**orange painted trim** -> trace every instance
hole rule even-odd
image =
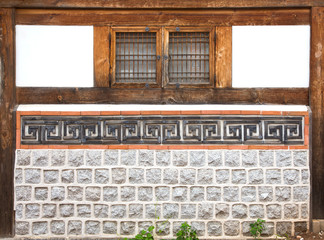
[[[161,111],[157,111],[153,110],[155,111],[140,111],[140,114],[143,115],[161,115]]]
[[[120,115],[121,112],[119,111],[100,111],[100,115]]]
[[[41,114],[39,115],[56,115],[57,116],[58,115],[59,116],[63,113],[60,111],[41,111]]]
[[[191,110],[193,111],[189,110],[183,110],[185,111],[181,111],[179,112],[183,115],[201,115],[202,113],[202,111],[198,110]]]
[[[95,115],[100,115],[100,111],[81,111],[81,116],[91,116],[89,115],[93,116],[91,115],[97,116]]]
[[[261,115],[282,115],[282,112],[280,111],[261,111]]]
[[[21,136],[20,129],[16,129],[16,149],[20,149],[21,147]]]
[[[21,116],[30,115],[41,115],[41,111],[19,111],[19,112]]]
[[[261,115],[262,112],[257,110],[243,110],[242,109],[241,114],[246,115]]]
[[[169,110],[171,111],[167,111],[163,110],[165,111],[161,111],[161,115],[180,115],[181,113],[180,109],[179,111],[177,111],[171,110],[173,111]]]
[[[289,146],[289,149],[294,150],[299,150],[297,149],[305,150],[309,149],[309,146]]]

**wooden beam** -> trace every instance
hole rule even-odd
[[[295,88],[259,89],[144,89],[132,89],[88,88],[17,88],[17,104],[55,104],[62,103],[71,104],[98,103],[103,104],[114,103],[119,104],[123,103],[152,104],[241,104],[298,104],[307,105],[309,100],[308,97],[308,88]]]
[[[310,22],[310,9],[290,9],[278,8],[276,9],[246,9],[200,10],[115,10],[71,10],[61,9],[57,10],[31,9],[18,9],[16,15],[16,24],[24,24],[29,25],[37,24],[46,25],[98,25],[102,24],[109,25],[123,25],[132,26],[136,25],[143,26],[143,22],[145,25],[184,26],[210,26],[215,25],[220,26],[243,25],[308,25]]]
[[[323,52],[324,38],[324,8],[314,7],[312,11],[311,40],[312,38],[311,49],[311,58],[310,81],[310,105],[312,112],[312,161],[311,159],[312,167],[311,173],[312,179],[312,215],[313,219],[323,219],[324,217],[324,164],[324,101],[323,97],[324,87],[324,56]]]
[[[324,0],[285,0],[281,1],[275,0],[228,0],[224,1],[218,0],[206,0],[202,1],[192,0],[181,1],[175,0],[149,0],[151,1],[143,0],[102,0],[91,1],[87,0],[9,0],[0,0],[0,7],[34,8],[125,8],[130,9],[139,8],[144,9],[151,8],[149,9],[172,8],[201,8],[205,9],[216,8],[254,8],[267,7],[271,8],[276,7],[301,7],[324,6]]]
[[[14,161],[15,139],[15,122],[13,113],[15,105],[15,90],[14,67],[14,9],[6,8],[8,9],[0,8],[1,24],[1,28],[2,30],[0,42],[1,47],[0,50],[1,68],[0,103],[0,113],[1,111],[0,125],[0,185],[0,237],[9,237],[14,235],[14,211],[13,207],[14,201]]]

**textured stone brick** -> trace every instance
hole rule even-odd
[[[78,204],[77,207],[77,216],[83,218],[90,218],[91,216],[91,205],[89,204]]]
[[[125,218],[126,216],[126,206],[124,205],[111,205],[111,217],[114,218]]]
[[[69,150],[68,153],[68,165],[74,167],[79,167],[84,165],[84,150]]]
[[[204,236],[205,234],[205,223],[203,222],[193,221],[192,223],[191,221],[191,225],[192,229],[196,231],[198,237],[199,236]]]
[[[263,184],[263,170],[261,169],[253,169],[248,171],[249,179],[249,184]]]
[[[16,207],[15,216],[16,220],[18,219],[22,219],[23,217],[23,205],[21,204],[17,204]]]
[[[272,222],[265,222],[264,225],[264,230],[262,232],[261,236],[272,236],[274,233],[274,223]]]
[[[146,211],[145,217],[151,219],[157,219],[161,217],[161,205],[159,204],[146,204],[145,207],[145,213]]]
[[[118,200],[118,191],[117,187],[104,187],[103,190],[103,200],[109,202],[113,202]]]
[[[95,172],[95,183],[100,184],[107,184],[109,181],[109,169],[96,169]]]
[[[245,184],[246,182],[246,171],[242,169],[237,169],[239,170],[235,169],[237,170],[232,170],[232,183],[235,184]]]
[[[242,187],[241,192],[241,198],[243,202],[255,202],[256,200],[256,187],[250,186],[244,186],[246,187]]]
[[[44,187],[36,187],[35,190],[35,199],[38,200],[47,200],[48,198],[48,188]]]
[[[90,169],[78,169],[77,172],[77,182],[81,184],[87,184],[92,183],[92,170]]]
[[[216,170],[216,183],[221,184],[229,183],[230,175],[230,173],[228,169],[219,169],[221,170]]]
[[[163,217],[166,219],[173,219],[178,218],[179,212],[179,205],[174,203],[165,203],[167,204],[163,204]]]
[[[82,233],[82,222],[77,220],[72,220],[68,222],[68,234],[71,235],[81,235]]]
[[[208,151],[208,166],[217,167],[223,166],[222,151],[219,151],[215,150],[217,151],[210,150],[212,151]]]
[[[39,217],[40,215],[40,205],[38,204],[26,204],[25,207],[25,218],[28,219],[34,219]]]
[[[170,189],[169,187],[165,187],[161,186],[162,187],[156,187],[155,190],[155,196],[157,201],[168,201],[170,198]]]
[[[221,199],[221,188],[219,187],[208,187],[206,188],[207,194],[207,200],[210,201],[220,201]]]
[[[194,185],[196,180],[196,170],[194,169],[182,169],[180,172],[180,184],[190,185]]]
[[[302,185],[303,184],[309,184],[310,180],[309,182],[309,171],[308,169],[305,169],[301,170]]]
[[[237,187],[224,187],[223,190],[223,197],[224,201],[229,202],[235,202],[239,201],[239,188]]]
[[[307,166],[308,158],[308,151],[295,151],[293,152],[294,166],[298,167],[302,167]]]
[[[113,168],[112,171],[112,183],[118,184],[122,184],[126,182],[126,169],[124,168]]]
[[[259,186],[258,189],[259,201],[264,202],[269,202],[273,200],[273,188],[268,186]]]
[[[86,187],[85,192],[85,199],[88,201],[99,201],[101,197],[101,188],[99,187]]]
[[[268,204],[270,205],[266,205],[267,218],[268,217],[270,219],[280,219],[281,217],[281,205],[277,204]]]
[[[152,201],[153,199],[153,191],[152,187],[139,187],[138,190],[138,200],[141,201]]]
[[[25,169],[25,183],[33,184],[37,184],[40,183],[41,179],[41,170],[39,169]]]
[[[234,204],[232,207],[232,217],[235,218],[242,219],[247,218],[247,206],[244,204]]]
[[[64,183],[73,183],[74,181],[74,170],[63,170],[61,174],[61,181]]]
[[[289,187],[276,187],[275,190],[276,200],[281,202],[286,201],[290,201],[291,197],[291,188]]]
[[[101,166],[102,157],[103,155],[103,151],[101,150],[87,150],[85,153],[85,161],[87,166]]]
[[[182,222],[180,221],[174,221],[172,224],[172,232],[174,237],[176,237],[178,232],[182,229],[181,228]]]
[[[187,200],[187,198],[188,192],[187,187],[174,187],[172,193],[172,200],[178,202],[183,202]]]
[[[198,205],[198,219],[212,219],[214,215],[214,205],[210,203],[202,203]]]
[[[285,234],[289,234],[287,235],[290,236],[292,235],[292,223],[290,222],[277,222],[276,225],[276,233],[280,236],[285,236]]]
[[[164,169],[163,174],[163,183],[168,184],[177,184],[178,182],[178,170],[174,169]]]
[[[242,151],[242,166],[245,167],[257,167],[258,165],[257,153],[258,153],[257,151],[253,151],[249,150],[251,151]]]
[[[56,215],[56,205],[54,204],[46,204],[42,205],[42,210],[43,214],[42,217],[45,218],[54,218]]]
[[[28,235],[29,233],[29,222],[17,221],[15,225],[15,231],[16,235]]]
[[[306,219],[309,217],[309,211],[308,204],[301,204],[301,218]]]
[[[85,224],[85,234],[94,235],[98,235],[100,231],[100,222],[98,221],[86,221]]]
[[[265,215],[264,206],[260,204],[251,204],[249,207],[249,214],[250,218],[255,219],[259,218],[262,219],[266,216]]]
[[[55,235],[61,235],[65,234],[65,225],[64,221],[58,220],[55,220],[51,221],[50,225],[51,233]]]
[[[82,201],[83,199],[83,189],[82,187],[74,186],[70,186],[72,187],[67,187],[67,199],[77,201]]]
[[[241,227],[242,225],[242,230],[243,236],[252,236],[250,232],[251,227],[250,226],[251,223],[252,225],[253,221],[244,221],[243,223],[242,221]]]
[[[275,151],[276,162],[276,166],[281,167],[288,167],[292,165],[292,160],[291,151]]]
[[[296,235],[299,234],[307,232],[307,222],[295,222],[294,225],[294,230]]]
[[[196,204],[181,204],[181,218],[184,219],[192,219],[196,218],[196,214],[197,210]]]
[[[199,167],[201,167],[205,165],[206,163],[206,152],[204,151],[190,151],[190,166]]]
[[[54,201],[63,201],[65,198],[65,191],[64,187],[52,187],[51,190],[51,200]]]
[[[135,233],[135,222],[127,221],[125,221],[120,223],[120,234],[123,235],[131,235]]]
[[[74,205],[72,204],[60,204],[59,206],[60,216],[65,217],[70,217],[74,216]]]
[[[44,182],[48,184],[50,184],[57,183],[59,180],[59,171],[57,170],[44,170]]]
[[[212,184],[213,180],[213,170],[211,169],[198,169],[197,180],[198,184]]]
[[[66,157],[66,150],[51,150],[51,166],[63,166],[65,165]]]
[[[172,152],[173,158],[173,165],[176,166],[180,167],[181,165],[181,167],[189,165],[188,164],[188,151],[174,151]]]
[[[203,201],[205,198],[204,188],[202,187],[191,187],[190,190],[190,201]]]
[[[29,201],[31,200],[31,196],[32,188],[29,186],[18,186],[15,188],[15,192],[16,200],[19,201]]]
[[[229,205],[224,203],[216,203],[215,206],[215,217],[218,219],[224,219],[229,217]]]
[[[161,169],[147,169],[146,172],[146,181],[147,183],[156,184],[160,184],[161,182]]]
[[[299,170],[291,169],[287,170],[284,170],[283,172],[283,176],[284,184],[289,185],[295,185],[299,183],[300,176],[299,175]]]
[[[120,189],[121,195],[121,200],[124,201],[134,201],[135,199],[135,187],[125,186],[126,187],[121,187],[121,191]]]
[[[298,218],[299,213],[298,209],[298,205],[294,204],[285,204],[283,209],[284,213],[284,218],[287,219],[294,219]]]
[[[259,163],[261,167],[273,167],[274,165],[274,151],[260,151],[259,154]]]
[[[235,236],[239,235],[240,231],[240,222],[238,221],[233,220],[229,221],[225,221],[224,224],[224,234],[227,236]]]
[[[156,164],[159,166],[169,166],[171,161],[171,152],[169,151],[156,151]]]
[[[144,181],[144,169],[132,168],[130,169],[129,170],[129,183],[133,184],[137,184],[145,182]]]
[[[49,164],[49,151],[47,150],[36,150],[32,151],[31,155],[33,166],[48,166]]]
[[[222,234],[222,223],[219,221],[211,221],[207,223],[207,230],[208,236],[221,236]]]
[[[41,221],[43,222],[33,222],[32,225],[32,234],[35,235],[43,235],[48,233],[48,226],[47,222]]]
[[[29,150],[16,150],[16,162],[17,166],[26,166],[30,165],[31,161],[31,151]]]
[[[19,184],[23,183],[23,173],[22,169],[17,169],[16,167],[15,172],[15,184]]]
[[[236,167],[240,166],[240,153],[239,151],[229,150],[230,151],[225,151],[224,154],[225,162],[225,166],[230,167]]]
[[[121,150],[121,164],[123,165],[132,166],[136,165],[136,150]]]
[[[116,234],[117,232],[117,222],[115,221],[104,221],[103,224],[103,233],[106,234]]]
[[[154,164],[154,151],[150,150],[139,150],[139,166],[153,166]]]
[[[143,205],[141,204],[130,204],[129,207],[129,218],[143,218]]]
[[[112,166],[116,165],[114,166],[118,165],[119,151],[120,150],[105,150],[104,153],[104,165]]]
[[[109,206],[104,204],[95,204],[94,207],[94,216],[97,218],[108,218],[109,210]]]
[[[278,169],[269,169],[271,170],[266,170],[266,183],[269,184],[281,184],[281,171]]]
[[[170,234],[170,222],[168,221],[158,221],[156,224],[156,231],[157,235],[161,236],[165,236]]]
[[[297,187],[293,187],[293,197],[294,201],[298,201],[299,202],[303,201],[307,201],[309,197],[309,187],[305,186],[295,186]]]

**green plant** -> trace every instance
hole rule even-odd
[[[264,226],[265,220],[260,219],[258,218],[255,222],[250,224],[250,231],[251,235],[255,238],[253,239],[258,239],[261,235],[262,231],[264,230]]]
[[[197,238],[197,234],[195,230],[191,229],[191,227],[187,222],[183,222],[185,223],[182,223],[180,230],[178,231],[176,240],[200,240]]]
[[[135,236],[135,239],[140,240],[154,240],[153,232],[154,228],[154,226],[149,226],[147,230],[144,230],[140,231],[140,233]]]

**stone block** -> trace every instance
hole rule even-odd
[[[260,204],[251,204],[249,207],[249,214],[250,218],[255,219],[259,218],[262,219],[265,217],[265,213],[264,206]]]
[[[82,201],[83,199],[83,187],[75,186],[69,186],[71,187],[67,187],[67,199],[75,201]]]
[[[307,186],[295,186],[297,187],[293,187],[293,197],[294,201],[301,202],[307,201],[309,197],[309,187]]]
[[[319,233],[321,230],[320,221],[318,220],[313,220],[312,223],[312,232],[317,233]]]
[[[42,210],[43,214],[42,217],[45,218],[52,218],[56,217],[56,205],[54,204],[46,204],[42,205]]]
[[[200,201],[204,201],[205,199],[205,192],[203,187],[191,187],[190,190],[190,201],[196,201],[194,202]]]
[[[68,223],[68,235],[81,235],[82,233],[82,222],[78,220],[70,220]]]
[[[267,218],[268,217],[270,219],[281,219],[281,205],[277,204],[270,204],[266,205]]]
[[[131,168],[130,170],[129,168],[129,183],[134,184],[144,183],[144,169],[135,168]]]
[[[239,167],[240,165],[240,151],[230,150],[226,151],[224,151],[225,165],[225,166],[230,167]]]
[[[46,187],[36,187],[35,190],[35,199],[38,200],[43,200],[43,201],[48,199],[48,188]]]
[[[286,235],[291,236],[292,234],[292,223],[290,222],[277,222],[276,225],[276,234],[280,236],[285,237]]]
[[[308,151],[295,151],[293,152],[294,166],[299,167],[306,167],[308,164]]]
[[[118,184],[122,184],[126,182],[126,169],[124,168],[113,168],[112,171],[112,183]]]
[[[156,234],[159,236],[166,236],[170,234],[170,222],[168,221],[157,221],[156,226]]]
[[[232,217],[235,219],[242,219],[247,218],[247,206],[244,204],[234,204],[232,207]]]
[[[160,184],[161,182],[161,169],[147,169],[146,172],[146,182],[152,184]]]
[[[109,181],[109,169],[96,169],[95,172],[95,183],[100,184],[107,184]]]
[[[95,204],[94,207],[94,216],[97,218],[108,218],[109,210],[109,206],[104,204]]]
[[[222,223],[219,221],[211,221],[207,223],[207,230],[208,236],[214,237],[215,236],[221,236],[222,234]]]
[[[156,151],[156,164],[159,166],[169,166],[171,161],[171,152],[169,151],[164,150],[160,151]]]
[[[204,222],[192,221],[191,224],[192,229],[196,231],[198,237],[204,236],[205,234],[205,224]]]
[[[235,236],[239,235],[240,231],[240,222],[235,220],[231,220],[229,221],[225,221],[224,224],[224,234],[227,236]]]
[[[15,231],[16,235],[28,235],[29,233],[29,222],[20,221],[16,221],[15,227]]]
[[[229,183],[230,175],[230,173],[228,169],[218,169],[220,170],[216,170],[216,183],[221,184]]]
[[[188,151],[174,151],[172,152],[173,158],[173,164],[174,166],[183,167],[188,165]]]
[[[63,183],[73,183],[74,181],[74,170],[62,170],[61,177],[62,184]]]
[[[291,187],[276,187],[275,190],[276,200],[280,202],[285,202],[290,201],[291,197]]]
[[[292,155],[291,151],[287,151],[284,150],[280,151],[275,151],[276,165],[276,166],[281,167],[288,167],[292,166]]]
[[[170,189],[171,188],[162,186],[160,187],[156,187],[155,190],[155,195],[156,201],[168,201],[170,198]]]
[[[31,157],[33,165],[34,166],[48,166],[49,164],[49,151],[47,150],[33,150],[31,153]]]
[[[308,219],[309,215],[309,208],[307,203],[303,203],[305,204],[301,204],[301,218],[306,219]],[[323,222],[323,232],[324,230],[324,220]]]
[[[266,170],[266,183],[269,184],[281,184],[281,170],[279,169],[268,169],[270,170]]]
[[[104,153],[104,165],[113,166],[117,166],[118,164],[119,154],[119,150],[105,150]]]
[[[106,234],[117,234],[117,222],[115,221],[104,221],[103,224],[103,233]]]
[[[301,176],[302,184],[309,184],[310,180],[309,170],[307,169],[302,169],[301,172]]]
[[[126,216],[126,205],[111,205],[111,218],[125,218]]]
[[[208,157],[208,166],[214,167],[218,167],[223,166],[223,156],[222,151],[215,150],[211,150],[207,152],[208,154],[207,159]]]
[[[121,150],[121,165],[131,166],[135,166],[136,164],[136,150]]]
[[[77,216],[83,218],[90,218],[91,216],[91,205],[89,204],[78,204],[77,207]]]
[[[246,182],[246,171],[243,169],[235,169],[237,170],[232,170],[232,183],[235,184],[245,184]]]
[[[187,187],[174,187],[172,193],[172,200],[178,202],[182,202],[187,201],[187,197],[188,193]]]
[[[194,185],[196,180],[196,170],[194,169],[182,169],[180,172],[180,184],[190,185]]]
[[[16,205],[15,216],[16,220],[18,219],[22,219],[23,217],[23,204],[18,204]]]
[[[154,166],[154,151],[150,150],[139,150],[139,166]]]
[[[141,204],[130,204],[129,207],[129,218],[134,218],[138,219],[139,218],[143,218],[143,205]]]
[[[99,187],[86,187],[85,192],[85,199],[88,201],[99,201],[101,198],[101,188]]]
[[[103,200],[107,202],[113,202],[118,200],[118,191],[117,187],[104,187],[103,190]]]
[[[94,221],[90,220],[85,222],[85,234],[94,235],[98,235],[100,232],[100,222],[98,221]]]
[[[63,187],[52,187],[51,190],[51,200],[54,201],[63,201],[65,198],[65,188]]]
[[[131,235],[135,234],[135,222],[129,221],[125,221],[120,223],[120,234],[123,235]]]
[[[221,199],[221,188],[219,187],[208,187],[206,188],[207,196],[207,201],[220,201]]]
[[[68,153],[68,165],[74,167],[79,167],[84,165],[84,150],[69,150]]]
[[[103,155],[103,151],[101,150],[86,150],[85,153],[85,161],[87,166],[101,166],[102,162]]]
[[[41,170],[39,169],[25,169],[25,183],[32,184],[37,184],[41,182]]]
[[[206,152],[204,151],[190,151],[190,166],[199,167],[205,166],[206,164]]]
[[[66,161],[66,150],[51,150],[51,166],[64,166]]]
[[[55,235],[64,235],[65,233],[65,225],[64,221],[60,220],[55,220],[51,221],[50,225],[51,233]]]
[[[274,151],[270,151],[266,150],[268,151],[260,151],[259,154],[259,163],[261,167],[273,167],[274,165]]]
[[[273,199],[273,188],[268,186],[259,186],[258,189],[259,201],[264,202],[271,202]]]
[[[177,184],[178,182],[178,170],[174,169],[164,169],[163,172],[163,183],[168,184]]]
[[[215,206],[215,217],[218,219],[225,219],[229,217],[229,205],[224,203],[216,203]]]
[[[300,174],[299,175],[299,170],[291,169],[287,169],[289,170],[283,170],[283,178],[284,184],[289,185],[294,185],[299,184]]]
[[[25,218],[28,219],[35,219],[39,217],[40,215],[40,206],[41,205],[32,203],[30,204],[26,204],[25,207]]]
[[[74,205],[72,204],[60,204],[59,206],[60,216],[63,217],[70,217],[74,216]]]
[[[241,222],[243,223],[241,224],[243,236],[252,236],[250,232],[251,226],[250,228],[250,224],[255,223],[252,221],[243,221],[245,222]]]
[[[239,200],[239,188],[237,187],[224,187],[223,190],[223,200],[227,202],[238,202]]]
[[[178,232],[182,229],[181,228],[182,222],[180,221],[174,221],[172,224],[172,232],[174,237],[176,237]]]
[[[48,184],[58,183],[59,179],[59,171],[57,170],[44,170],[44,182]]]
[[[120,190],[121,197],[121,201],[135,201],[135,187],[127,186],[123,187],[121,187]]]
[[[48,233],[48,223],[43,221],[39,222],[33,222],[32,225],[32,234],[35,235],[44,235]]]
[[[22,169],[20,169],[16,168],[15,171],[15,185],[20,184],[24,183],[23,182],[23,173]]]
[[[138,200],[141,201],[152,201],[153,199],[153,188],[151,187],[139,187],[138,190]]]
[[[253,167],[257,167],[258,165],[257,151],[247,150],[249,151],[242,151],[242,166],[246,168]]]
[[[198,169],[197,180],[198,184],[212,184],[213,182],[213,172],[215,172],[211,169]]]
[[[298,206],[297,204],[285,204],[283,209],[284,211],[284,218],[287,219],[297,219],[299,215]]]
[[[241,188],[241,196],[242,202],[255,202],[256,200],[256,187],[250,186],[246,186]]]
[[[77,172],[77,182],[81,184],[88,184],[92,183],[92,170],[90,169],[78,169]]]
[[[249,179],[249,184],[263,184],[263,170],[261,169],[253,169],[248,171]]]
[[[145,217],[149,219],[159,219],[161,216],[161,205],[159,204],[146,204],[145,207],[145,213],[146,211]]]
[[[212,219],[214,215],[214,204],[210,203],[202,203],[198,205],[198,219]]]
[[[18,149],[20,150],[16,150],[16,162],[17,166],[26,166],[30,165],[31,161],[31,151],[29,150],[24,150]]]
[[[163,217],[166,219],[174,219],[178,218],[179,214],[179,204],[173,203],[166,203],[164,204],[163,205]]]
[[[31,196],[32,188],[29,186],[16,186],[15,191],[16,201],[29,201],[31,200]]]
[[[301,222],[295,222],[294,225],[294,230],[296,235],[303,233],[306,233],[308,229],[307,228],[307,222],[303,221]]]
[[[181,218],[184,219],[192,219],[196,218],[196,214],[197,210],[196,204],[181,204]]]
[[[272,236],[274,233],[274,223],[272,222],[265,222],[264,225],[264,230],[262,232],[261,236]]]

